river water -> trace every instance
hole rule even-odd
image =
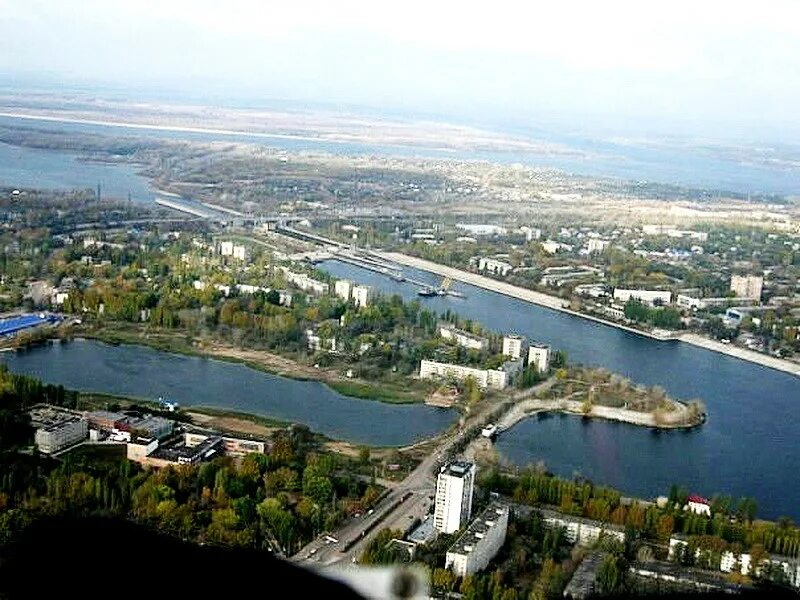
[[[662,342],[456,282],[454,289],[463,292],[467,298],[438,297],[420,300],[439,314],[448,308],[499,332],[517,332],[566,351],[571,362],[604,367],[647,385],[661,385],[679,399],[701,398],[711,414],[706,425],[689,431],[657,432],[629,425],[580,419],[572,416],[527,419],[500,436],[496,447],[505,457],[520,465],[544,461],[549,469],[565,477],[577,473],[631,494],[649,497],[667,493],[671,484],[687,485],[692,491],[710,496],[716,493],[756,497],[761,516],[777,517],[784,514],[800,519],[800,444],[800,377],[678,342]],[[319,266],[332,274],[368,284],[386,293],[397,293],[409,300],[417,298],[415,286],[348,264],[330,261]],[[406,268],[405,274],[438,286],[440,279],[432,274]]]
[[[417,146],[347,142],[293,138],[267,138],[244,133],[229,135],[219,133],[183,132],[67,122],[36,121],[0,116],[0,126],[27,127],[53,131],[103,135],[127,136],[152,139],[191,140],[204,142],[223,141],[250,143],[291,151],[320,152],[341,155],[363,155],[487,161],[500,164],[521,164],[535,167],[550,168],[574,174],[674,184],[747,193],[800,194],[800,170],[747,163],[738,160],[712,156],[700,148],[687,147],[680,150],[602,141],[584,136],[541,133],[545,140],[563,143],[579,152],[568,154],[529,153],[475,150],[449,150]],[[78,187],[96,187],[99,172],[75,165],[74,171],[64,178],[65,184]],[[110,191],[119,192],[119,197],[126,197],[128,190],[135,196],[139,194],[131,184],[127,174],[120,171],[120,186],[116,185],[111,174],[106,179]],[[14,171],[3,168],[0,153],[0,186]],[[45,181],[52,180],[52,169],[40,170]],[[37,162],[43,159],[40,155],[30,155],[34,157],[33,169],[38,170]],[[23,170],[31,168],[19,161]],[[58,152],[44,151],[54,156]],[[20,186],[26,183],[9,183]]]
[[[401,446],[436,434],[446,428],[456,417],[456,411],[418,404],[402,405],[345,397],[319,382],[301,381],[269,374],[235,363],[161,352],[143,346],[127,345],[117,346],[89,340],[77,340],[67,344],[53,344],[18,353],[3,353],[0,358],[12,371],[27,374],[74,390],[100,392],[152,400],[161,396],[176,400],[183,406],[214,407],[306,424],[313,430],[331,438],[378,446]]]

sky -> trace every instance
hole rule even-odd
[[[548,118],[624,130],[628,123],[647,123],[702,133],[708,130],[790,138],[800,133],[800,0],[587,1],[565,0],[545,2],[418,0],[353,1],[187,0],[0,0],[0,75],[6,81],[25,81],[40,77],[68,85],[90,82],[236,98],[252,97],[353,104],[434,114],[528,122]]]

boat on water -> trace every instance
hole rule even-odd
[[[433,297],[439,295],[438,291],[433,289],[434,288],[425,287],[427,288],[422,288],[418,291],[418,295],[424,297]]]

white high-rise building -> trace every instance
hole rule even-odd
[[[438,476],[435,500],[434,527],[442,533],[452,533],[457,531],[467,524],[471,514],[473,492],[476,469],[473,463],[465,461],[454,461],[441,468]]]
[[[364,307],[368,305],[370,300],[372,297],[372,289],[368,286],[356,285],[352,287],[351,294],[352,300],[357,307]]]
[[[340,279],[335,282],[334,290],[336,296],[341,298],[346,301],[349,301],[351,293],[352,286],[352,282],[344,279]]]
[[[526,340],[524,337],[517,335],[508,335],[503,337],[502,354],[505,356],[509,357],[513,360],[517,360],[524,357],[527,344]]]
[[[541,343],[532,343],[529,348],[528,361],[529,367],[535,368],[537,372],[542,373],[546,372],[549,368],[551,356],[551,350],[549,346]]]

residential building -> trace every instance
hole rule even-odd
[[[471,376],[481,388],[503,389],[509,385],[522,369],[522,361],[508,361],[499,369],[484,369],[429,360],[421,360],[419,377],[423,379],[448,378],[462,381]]]
[[[327,283],[316,280],[304,273],[295,273],[285,267],[281,267],[282,270],[287,281],[304,291],[313,293],[317,295],[327,294],[329,291],[329,286]]]
[[[358,285],[352,286],[351,294],[352,300],[357,307],[366,307],[370,302],[372,295],[372,288],[368,286]]]
[[[697,495],[690,495],[688,498],[688,503],[684,510],[689,510],[696,514],[711,516],[710,502],[706,499]]]
[[[567,252],[572,250],[572,246],[570,245],[559,242],[552,240],[547,240],[544,242],[542,242],[542,247],[545,252],[549,254],[554,254],[560,251],[565,251]]]
[[[572,577],[565,588],[563,594],[564,598],[570,598],[573,600],[582,600],[596,596],[596,578],[604,559],[607,554],[601,551],[595,551],[586,556],[575,570]]]
[[[539,373],[546,373],[549,369],[551,357],[551,349],[548,345],[536,342],[532,342],[529,347],[528,354],[528,363],[529,367],[534,368]]]
[[[247,259],[247,250],[245,246],[241,245],[234,245],[232,253],[233,258],[244,261]]]
[[[601,253],[610,247],[611,242],[607,240],[593,238],[588,240],[587,250],[590,254]]]
[[[514,334],[504,336],[502,344],[502,354],[514,360],[524,358],[527,347],[527,342],[524,336]]]
[[[519,228],[519,232],[525,235],[526,241],[537,240],[541,238],[542,233],[541,229],[537,228],[532,228],[528,226],[522,226]]]
[[[478,270],[487,272],[505,277],[509,272],[513,270],[513,266],[507,262],[497,259],[485,257],[480,257],[477,262]]]
[[[624,303],[633,298],[643,303],[653,306],[661,304],[662,305],[670,304],[672,295],[670,291],[652,290],[626,289],[615,288],[613,296],[614,300]]]
[[[738,297],[760,300],[762,294],[763,284],[763,276],[751,275],[732,275],[731,279],[730,288]]]
[[[88,435],[88,422],[80,414],[57,407],[46,405],[37,405],[30,410],[31,426],[35,428],[34,442],[41,453],[50,454],[57,452],[86,439]]]
[[[570,542],[582,546],[589,546],[593,544],[602,536],[610,536],[624,543],[625,539],[625,533],[624,528],[614,525],[561,513],[546,509],[541,509],[540,512],[546,526],[553,528],[560,528],[564,529],[565,538]]]
[[[231,241],[222,241],[219,246],[219,251],[220,255],[225,256],[233,256],[234,250],[234,243]]]
[[[501,226],[489,224],[471,224],[457,223],[456,228],[477,236],[503,235],[507,235],[507,229]]]
[[[509,507],[494,501],[471,523],[467,529],[449,549],[446,554],[446,568],[450,568],[457,576],[461,577],[478,572],[486,568],[491,560],[495,557],[505,542],[509,515]]]
[[[452,326],[448,324],[440,326],[439,332],[441,337],[445,339],[452,340],[459,345],[465,348],[481,351],[488,346],[488,340]]]
[[[336,281],[334,287],[334,291],[336,296],[341,298],[346,301],[349,301],[351,294],[352,285],[353,285],[351,281],[342,279]]]
[[[476,468],[474,464],[466,461],[456,460],[442,467],[438,475],[435,499],[434,526],[437,531],[444,533],[453,533],[462,528],[470,518],[472,507],[472,500]]]

